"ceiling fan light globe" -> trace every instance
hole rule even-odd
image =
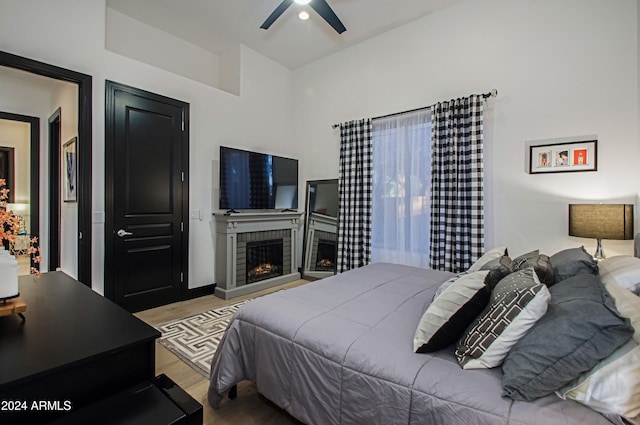
[[[310,16],[308,12],[305,11],[301,11],[298,16],[300,20],[308,20]]]

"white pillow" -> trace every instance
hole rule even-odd
[[[619,415],[631,420],[640,416],[640,298],[635,295],[628,290],[613,283],[605,283],[605,287],[614,300],[616,307],[621,315],[628,317],[635,330],[632,338],[606,358],[602,360],[592,369],[584,373],[574,381],[556,392],[561,398],[569,398],[584,404],[601,413]]]
[[[472,273],[464,274],[453,280],[429,306],[422,316],[415,333],[413,346],[414,352],[421,353],[438,351],[456,342],[466,329],[484,309],[489,301],[490,289],[484,282],[489,271],[479,271]]]
[[[603,283],[612,283],[625,288],[637,295],[640,295],[640,258],[628,256],[614,256],[603,260],[598,263],[600,276]]]
[[[472,264],[472,266],[466,271],[471,272],[479,271],[483,265],[490,261],[501,257],[507,254],[507,246],[499,246],[501,247],[496,247],[492,249],[487,252]]]

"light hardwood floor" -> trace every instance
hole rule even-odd
[[[225,397],[221,404],[220,409],[216,410],[210,407],[207,401],[207,392],[209,380],[198,373],[163,346],[156,342],[156,375],[164,373],[199,402],[203,405],[204,415],[203,425],[301,425],[299,422],[258,394],[255,385],[249,382],[244,382],[238,385],[238,397],[232,401]],[[153,326],[201,312],[272,292],[282,289],[298,286],[309,282],[303,279],[230,300],[224,300],[211,295],[135,313],[138,318]]]
[[[30,261],[30,256],[28,255],[18,255],[20,256],[16,256],[16,258],[18,262],[18,274],[19,276],[28,275],[30,274],[30,268],[31,270]]]

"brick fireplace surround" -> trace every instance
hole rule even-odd
[[[297,269],[298,234],[302,222],[301,218],[302,212],[247,212],[226,214],[220,213],[214,213],[216,223],[215,236],[216,251],[215,256],[215,268],[216,282],[215,295],[224,299],[229,299],[300,279],[300,274]],[[247,284],[245,267],[247,243],[252,241],[271,240],[275,238],[281,238],[283,243],[283,275]]]

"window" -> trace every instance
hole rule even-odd
[[[418,111],[374,120],[372,138],[373,154],[372,219],[372,239],[371,260],[375,262],[384,261],[424,267],[428,267],[429,257],[430,223],[431,146],[431,135],[430,110]]]

